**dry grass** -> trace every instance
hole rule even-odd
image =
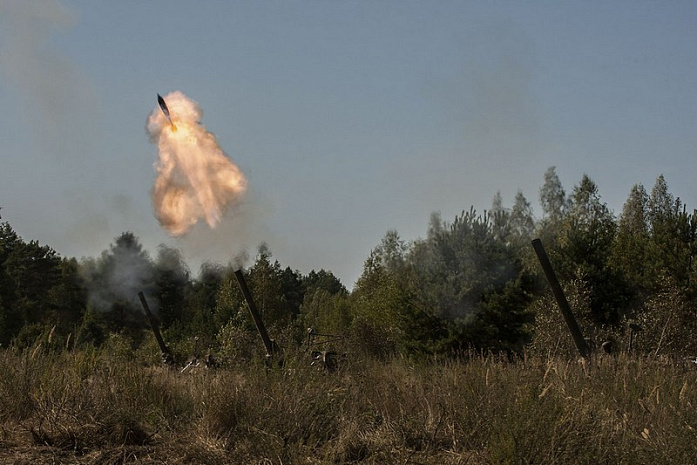
[[[693,463],[697,454],[697,410],[692,403],[697,393],[697,371],[692,364],[634,358],[599,358],[585,364],[576,361],[533,359],[513,363],[493,357],[474,356],[458,361],[432,362],[349,360],[334,374],[311,369],[302,354],[287,355],[285,367],[268,369],[261,364],[181,374],[176,370],[148,366],[93,350],[52,355],[39,350],[20,352],[0,351],[0,463],[168,464],[197,463],[317,464],[322,463],[479,464],[502,463]]]

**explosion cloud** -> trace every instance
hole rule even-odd
[[[169,118],[157,105],[148,118],[146,128],[152,142],[157,144],[159,157],[155,166],[157,177],[152,192],[152,199],[156,216],[162,227],[174,236],[181,236],[202,219],[212,228],[217,225],[229,207],[235,203],[246,190],[247,182],[243,174],[219,146],[214,136],[201,123],[202,111],[199,105],[180,92],[176,91],[163,97],[169,110]]]

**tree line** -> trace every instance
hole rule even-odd
[[[332,272],[323,269],[305,274],[279,263],[265,244],[260,245],[252,265],[243,272],[270,333],[288,344],[302,344],[312,327],[315,333],[343,335],[357,349],[376,356],[458,355],[470,349],[521,354],[524,350],[569,351],[571,342],[530,245],[532,238],[540,237],[589,342],[613,341],[621,348],[632,342],[634,350],[652,354],[697,355],[694,339],[697,266],[693,263],[697,234],[697,216],[670,192],[662,174],[649,192],[639,183],[632,188],[619,216],[614,214],[601,197],[597,185],[585,174],[567,195],[553,166],[547,169],[539,194],[541,217],[535,218],[531,204],[519,190],[511,207],[505,207],[500,194],[495,195],[490,209],[480,212],[471,207],[448,221],[433,212],[424,238],[404,242],[396,230],[389,230],[365,260],[362,273],[350,292]],[[118,337],[135,350],[152,340],[136,294],[142,290],[155,311],[167,342],[189,348],[193,339],[232,357],[248,357],[259,341],[234,275],[234,265],[206,263],[194,277],[177,249],[162,245],[152,257],[132,232],[123,233],[98,257],[80,260],[60,257],[51,247],[22,239],[6,221],[0,224],[0,345],[27,348],[39,341],[61,350],[84,346],[103,347]]]

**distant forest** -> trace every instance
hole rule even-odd
[[[696,355],[697,263],[692,259],[697,251],[697,216],[670,192],[662,174],[649,192],[640,184],[635,184],[618,216],[602,201],[597,185],[586,175],[567,194],[552,166],[546,172],[538,195],[542,218],[534,218],[530,203],[520,191],[509,208],[497,193],[489,210],[479,212],[472,208],[449,220],[432,213],[425,237],[408,242],[390,229],[365,260],[362,274],[350,293],[332,272],[324,269],[304,274],[277,262],[266,245],[260,245],[252,265],[243,271],[269,333],[281,346],[306,343],[309,327],[317,334],[336,335],[345,347],[376,356],[455,356],[469,350],[523,354],[527,351],[573,355],[572,341],[531,246],[531,239],[541,238],[587,341],[594,346],[608,341],[619,350],[681,357]],[[90,346],[159,354],[136,293],[143,291],[155,312],[165,340],[179,354],[191,353],[195,344],[218,353],[221,360],[255,357],[262,347],[235,277],[233,265],[205,264],[197,276],[192,275],[178,250],[163,245],[152,255],[132,232],[122,233],[99,257],[81,260],[59,256],[50,246],[22,239],[6,221],[0,224],[0,346],[22,348],[38,345],[58,351]]]

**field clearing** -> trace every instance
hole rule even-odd
[[[100,464],[260,463],[473,464],[531,463],[694,463],[697,456],[697,368],[690,362],[625,357],[598,357],[586,362],[532,357],[514,362],[492,356],[473,355],[457,360],[349,360],[334,374],[309,367],[303,354],[287,354],[284,368],[267,368],[261,363],[181,374],[178,370],[148,366],[93,350],[49,354],[41,352],[4,350],[0,355],[0,462],[19,464],[63,463]]]

